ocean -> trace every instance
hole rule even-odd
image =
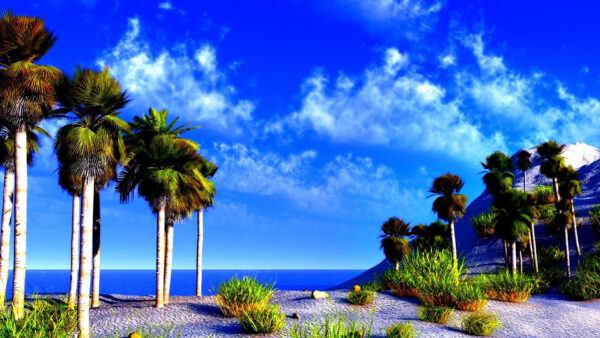
[[[275,288],[281,290],[292,290],[315,289],[324,290],[344,282],[360,274],[364,270],[203,270],[203,295],[214,294],[219,283],[235,276],[249,276],[257,278],[260,282],[275,283]],[[155,294],[155,270],[102,270],[100,276],[100,294],[149,295]],[[64,293],[68,292],[70,274],[70,270],[27,270],[26,275],[26,294],[45,294]],[[195,295],[195,287],[196,283],[195,270],[172,270],[171,295],[177,295],[188,296]],[[12,294],[12,276],[9,271],[9,283],[7,293],[9,299]]]

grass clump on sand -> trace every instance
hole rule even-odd
[[[462,323],[462,328],[464,332],[471,335],[482,336],[487,336],[492,335],[495,330],[502,327],[500,320],[494,314],[486,313],[474,313],[463,318]]]
[[[571,280],[564,281],[559,287],[561,293],[575,300],[586,300],[600,298],[600,255],[596,253],[592,253],[585,256],[582,262],[580,262],[575,271],[575,277]]]
[[[544,247],[538,247],[538,259],[540,268],[547,268],[556,267],[564,261],[566,257],[564,251],[563,252],[557,244],[552,246]]]
[[[386,331],[386,338],[413,338],[417,337],[417,331],[411,323],[406,322],[404,323],[398,323],[394,325],[387,328]]]
[[[423,321],[435,323],[440,324],[446,324],[453,319],[453,308],[441,306],[429,306],[420,306],[417,314],[418,318]]]
[[[69,307],[64,301],[47,298],[40,298],[36,296],[32,301],[26,304],[26,309],[24,317],[17,321],[13,316],[8,306],[5,310],[0,310],[0,337],[68,337],[73,335],[77,327],[77,310]]]
[[[245,333],[270,333],[278,331],[283,328],[285,321],[285,314],[279,310],[279,306],[270,304],[263,308],[257,308],[246,311],[238,318]]]
[[[352,290],[348,292],[347,297],[346,297],[348,302],[354,305],[368,305],[372,304],[375,298],[375,291],[373,291],[366,289],[361,289],[359,290]]]
[[[458,309],[465,311],[470,311],[474,312],[479,311],[487,305],[488,301],[486,294],[482,287],[476,283],[465,283],[459,287],[456,291],[454,295],[456,301],[456,305]]]
[[[416,297],[417,291],[413,274],[404,266],[398,270],[393,269],[389,269],[384,272],[380,279],[380,285],[383,290],[391,290],[396,296],[401,297]]]
[[[563,278],[565,273],[562,269],[555,267],[548,268],[544,268],[540,269],[538,275],[530,275],[535,278],[535,285],[532,291],[532,294],[541,294],[546,292],[553,286],[559,285],[559,283]]]
[[[518,272],[513,275],[509,270],[504,269],[495,274],[480,275],[476,280],[485,291],[488,298],[509,302],[524,302],[528,299],[536,285],[536,277]]]
[[[370,321],[367,323],[357,318],[356,314],[350,313],[339,312],[330,314],[319,320],[314,316],[312,321],[307,321],[299,323],[294,322],[291,327],[286,333],[286,337],[295,338],[328,338],[337,337],[360,338],[367,338],[371,337],[374,317],[374,311],[371,315]]]
[[[273,293],[274,284],[262,284],[253,278],[247,277],[240,279],[233,276],[230,280],[220,283],[217,291],[217,295],[214,300],[221,310],[224,316],[231,317],[238,317],[247,311],[264,309],[269,302]]]

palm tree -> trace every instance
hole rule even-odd
[[[466,210],[467,197],[459,193],[463,187],[464,183],[460,177],[449,173],[447,173],[436,178],[428,191],[433,194],[430,196],[438,196],[434,201],[432,209],[433,212],[437,213],[438,217],[448,222],[450,229],[450,233],[452,252],[455,263],[457,262],[457,252],[454,225],[455,221],[462,217]]]
[[[564,164],[564,159],[561,155],[564,150],[564,145],[560,145],[551,140],[541,144],[536,147],[539,156],[541,161],[540,169],[541,173],[552,180],[554,191],[556,201],[560,201],[560,196],[558,188],[558,183],[557,179],[561,168]]]
[[[129,130],[129,125],[118,117],[118,110],[125,106],[128,100],[118,81],[111,77],[107,68],[100,71],[77,67],[72,78],[66,78],[61,85],[59,93],[59,101],[62,107],[58,112],[65,114],[74,121],[58,129],[55,144],[55,150],[60,164],[68,169],[70,175],[82,177],[82,210],[81,225],[78,309],[79,329],[80,336],[89,337],[89,300],[91,260],[93,252],[93,212],[95,188],[95,180],[103,181],[114,172],[114,167],[125,159],[125,148],[122,133]]]
[[[516,257],[517,242],[523,242],[529,232],[529,226],[532,220],[532,201],[528,195],[518,190],[512,189],[499,194],[493,201],[492,209],[496,216],[496,233],[505,240],[511,243],[512,255],[512,263],[511,270],[513,274],[516,274],[517,268],[517,255]]]
[[[193,195],[201,196],[206,189],[207,182],[198,169],[202,160],[197,154],[198,147],[192,145],[190,141],[166,134],[161,134],[148,139],[133,137],[129,138],[129,159],[119,177],[117,189],[123,202],[130,200],[137,188],[138,194],[148,201],[153,211],[157,216],[157,251],[156,308],[164,307],[165,238],[166,218],[167,207],[178,196],[186,196],[193,190]]]
[[[451,248],[449,226],[445,223],[437,220],[428,225],[421,224],[412,227],[410,234],[416,238],[412,242],[413,248],[418,251],[428,251],[437,250],[435,251],[447,250]]]
[[[200,170],[201,174],[208,180],[209,186],[202,199],[201,207],[197,209],[197,244],[196,267],[196,296],[202,296],[202,266],[203,244],[203,211],[207,208],[212,206],[214,202],[214,196],[217,194],[212,180],[218,169],[217,165],[206,160],[202,162]]]
[[[4,306],[8,277],[10,246],[11,223],[13,212],[13,205],[15,161],[14,162],[15,152],[15,133],[6,129],[1,133],[0,146],[0,165],[5,168],[4,179],[2,225],[0,239],[0,307]],[[50,136],[42,127],[37,127],[33,130],[28,130],[27,144],[28,156],[27,160],[29,167],[33,162],[33,154],[38,152],[39,134]]]
[[[523,175],[523,192],[527,194],[527,172],[531,167],[532,164],[531,159],[531,153],[525,150],[521,150],[517,155],[517,167],[522,171]],[[532,222],[530,228],[530,250],[532,267],[536,273],[539,272],[538,264],[537,259],[537,251],[535,235],[535,222]]]
[[[559,182],[559,193],[563,198],[571,200],[570,201],[573,228],[576,250],[577,253],[580,257],[582,255],[579,243],[578,237],[578,233],[576,215],[574,207],[574,198],[582,193],[580,183],[578,179],[579,173],[571,165],[560,168],[558,180]]]
[[[381,246],[387,259],[391,262],[395,264],[395,269],[399,271],[399,265],[401,260],[410,253],[410,243],[407,237],[410,235],[410,223],[406,223],[402,220],[395,217],[391,217],[385,222],[383,224],[381,228],[383,233],[380,237],[381,239]]]
[[[481,163],[484,169],[485,174],[483,178],[486,188],[494,198],[500,194],[512,188],[514,177],[513,169],[515,169],[511,159],[505,154],[499,151],[497,151],[486,157],[486,162]],[[508,241],[503,241],[505,261],[505,265],[509,266],[508,245]]]
[[[56,38],[44,26],[44,22],[41,18],[22,16],[15,16],[10,12],[5,12],[0,20],[0,112],[0,124],[15,132],[15,210],[13,282],[13,313],[16,319],[22,318],[24,311],[25,273],[26,263],[27,205],[27,130],[32,130],[43,120],[50,116],[55,102],[55,87],[62,77],[61,71],[53,67],[34,64],[53,46]]]

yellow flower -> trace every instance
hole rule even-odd
[[[354,285],[353,290],[357,292],[361,290],[361,287],[358,285]]]

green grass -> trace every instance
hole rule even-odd
[[[473,217],[470,221],[471,224],[475,230],[478,236],[485,238],[493,236],[495,233],[495,213],[491,212],[486,213],[481,213],[478,215]]]
[[[361,288],[361,290],[359,291],[355,291],[353,290],[349,291],[346,298],[348,302],[354,305],[368,305],[372,304],[375,298],[375,291],[367,290]]]
[[[581,263],[577,267],[575,271],[575,276],[573,279],[564,281],[559,287],[561,293],[575,300],[586,300],[600,298],[600,255],[595,253],[591,253],[586,255]]]
[[[361,287],[362,290],[378,291],[382,291],[383,290],[382,285],[380,279],[376,277],[375,280],[368,282],[364,283]]]
[[[406,291],[410,290],[414,290],[416,287],[415,281],[411,278],[412,276],[407,271],[404,267],[398,270],[393,269],[389,269],[384,272],[380,279],[381,290],[391,290],[400,294],[401,297],[405,290]]]
[[[285,314],[279,310],[279,306],[268,304],[265,308],[259,309],[254,309],[244,312],[239,319],[241,326],[246,333],[272,333],[281,330],[285,324]]]
[[[26,311],[24,317],[19,320],[15,320],[8,308],[0,311],[0,337],[68,337],[74,334],[77,327],[77,310],[69,308],[65,301],[47,298],[40,298],[35,296],[32,301],[26,304]]]
[[[590,225],[591,227],[595,232],[600,234],[600,205],[596,205],[589,211],[590,221]]]
[[[250,277],[244,277],[241,279],[233,276],[230,280],[220,283],[217,291],[217,295],[214,300],[221,310],[224,316],[231,317],[238,317],[247,311],[258,309],[264,309],[272,297],[274,284],[262,284],[255,279]]]
[[[463,318],[462,323],[462,328],[464,332],[471,335],[482,336],[488,336],[493,334],[495,330],[502,327],[500,320],[494,314],[486,313],[474,313]]]
[[[322,319],[318,320],[314,316],[312,321],[307,321],[299,323],[294,322],[290,328],[286,333],[285,337],[296,338],[371,338],[374,316],[374,311],[371,315],[370,321],[366,322],[357,318],[356,314],[352,313],[333,313],[326,316]]]
[[[477,283],[464,283],[457,289],[453,295],[455,299],[457,304],[457,308],[464,311],[472,311],[474,312],[482,310],[487,304],[488,302],[484,289]]]
[[[479,275],[475,280],[486,292],[486,296],[489,298],[510,302],[525,302],[529,297],[531,293],[536,286],[536,277],[523,273],[517,272],[514,276],[508,269],[504,269],[495,274]]]
[[[417,337],[417,331],[411,323],[406,322],[404,323],[398,323],[386,329],[386,338],[413,338]]]
[[[557,244],[553,246],[543,247],[541,246],[537,248],[539,267],[542,268],[548,268],[555,267],[565,261],[565,255],[564,250],[563,252]]]
[[[531,294],[542,294],[547,292],[551,287],[559,285],[559,283],[563,278],[565,274],[563,270],[556,267],[549,268],[541,268],[536,276],[534,273],[532,276],[535,277],[535,284]]]
[[[446,324],[453,319],[453,309],[449,307],[437,306],[420,306],[418,310],[418,315],[417,313],[418,318],[423,321],[435,323],[440,324]]]

